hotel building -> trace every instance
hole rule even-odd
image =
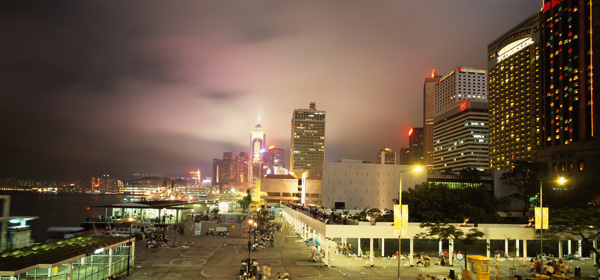
[[[487,100],[487,90],[486,71],[465,67],[458,67],[438,80],[435,87],[434,117],[443,112],[446,108],[454,106],[464,100],[472,99],[473,100]]]
[[[532,15],[496,39],[488,45],[489,100],[490,168],[502,170],[512,170],[516,161],[536,162],[536,147],[540,145],[540,98],[539,94],[541,85],[540,62],[539,11]]]

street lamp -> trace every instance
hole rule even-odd
[[[542,259],[543,253],[543,238],[544,218],[542,192],[542,186],[543,182],[554,181],[552,180],[546,180],[544,181],[540,180],[540,204],[539,202],[540,208],[540,260],[540,273],[543,273],[543,269],[544,263]],[[560,177],[555,181],[561,185],[563,185],[566,181],[565,177]]]
[[[402,203],[401,205],[402,197],[402,174],[406,172],[411,171],[419,172],[423,169],[419,166],[409,169],[401,171],[400,170],[399,177],[399,194],[398,205],[399,211],[398,215],[402,216],[401,215]],[[400,224],[400,227],[398,241],[398,256],[397,254],[398,262],[398,280],[400,280],[400,276],[401,256],[401,241],[402,229]]]
[[[250,238],[252,234],[252,226],[254,222],[252,219],[249,219],[248,223],[249,225],[249,231],[248,248],[249,253],[248,254],[247,268],[247,272],[249,272],[250,261],[251,251],[251,243]]]

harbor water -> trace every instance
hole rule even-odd
[[[51,226],[77,227],[89,217],[94,217],[98,215],[104,215],[104,208],[93,207],[96,206],[107,205],[120,202],[125,195],[82,194],[68,193],[48,194],[33,192],[4,192],[0,191],[0,195],[11,195],[10,216],[37,216],[38,219],[28,222],[32,229],[32,238],[38,243],[43,243],[46,239],[46,230]]]

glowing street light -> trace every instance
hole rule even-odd
[[[543,204],[542,188],[543,182],[554,181],[552,180],[546,180],[544,181],[540,180],[540,204],[539,208],[540,218],[540,228],[539,226],[540,232],[540,273],[543,273],[543,268],[544,264],[542,260],[543,250],[543,239],[544,217]],[[558,184],[563,185],[566,183],[566,179],[563,177],[561,177],[555,180]]]
[[[401,171],[400,170],[399,177],[399,189],[398,210],[398,215],[402,216],[401,215],[402,203],[401,204],[402,198],[402,174],[409,171],[419,172],[423,169],[422,168],[421,166],[416,166],[416,167],[409,169]],[[398,280],[400,280],[400,276],[401,256],[401,240],[402,230],[402,226],[401,224],[399,225],[400,229],[398,232],[398,246],[399,246],[397,258],[398,258]]]
[[[247,266],[246,268],[248,273],[249,273],[249,269],[251,258],[250,260],[251,254],[251,242],[250,238],[252,234],[252,230],[251,226],[253,225],[254,221],[251,219],[249,219],[248,222],[250,230],[249,232],[248,247],[248,257]]]

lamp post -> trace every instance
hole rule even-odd
[[[539,202],[540,208],[540,260],[540,273],[543,273],[543,269],[544,263],[542,258],[543,254],[543,236],[544,220],[543,201],[542,188],[543,182],[554,181],[552,180],[546,180],[544,181],[540,180],[540,204]],[[563,186],[566,181],[565,177],[561,177],[556,180],[556,182]]]
[[[399,177],[399,197],[398,201],[399,209],[398,213],[401,217],[401,213],[402,205],[401,203],[402,199],[402,174],[409,171],[413,171],[418,172],[422,170],[423,169],[419,166],[413,168],[401,171],[400,170]],[[398,256],[397,254],[398,262],[398,280],[400,280],[401,255],[401,241],[402,229],[400,224],[400,229],[398,239]]]
[[[248,269],[245,271],[249,272],[250,261],[251,251],[251,243],[250,238],[252,234],[252,226],[254,222],[251,218],[248,222],[249,226],[249,231],[248,248],[248,252],[249,250],[248,257],[247,265],[246,269]]]

